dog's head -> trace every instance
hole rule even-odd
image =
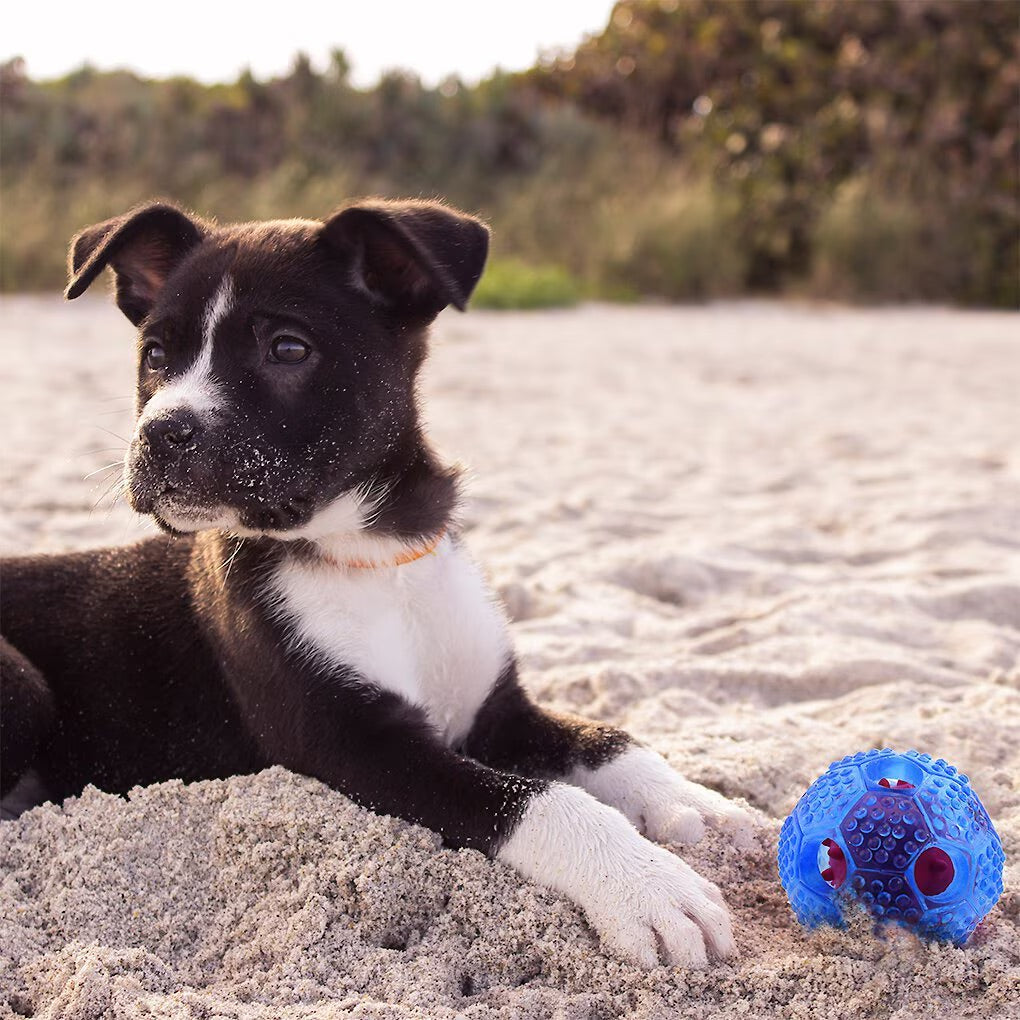
[[[71,244],[68,298],[80,296],[107,265],[115,271],[117,304],[138,330],[137,425],[125,464],[132,506],[169,530],[188,531],[217,526],[242,534],[307,534],[314,520],[345,513],[345,496],[387,484],[414,468],[424,451],[415,398],[415,377],[424,357],[427,326],[448,303],[462,310],[484,268],[489,236],[481,222],[436,203],[372,201],[342,209],[324,221],[291,220],[218,227],[189,216],[168,204],[151,204],[82,231]]]

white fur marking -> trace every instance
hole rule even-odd
[[[317,511],[309,522],[302,527],[286,531],[273,532],[273,537],[283,540],[303,539],[315,543],[327,557],[338,563],[352,561],[385,566],[414,548],[427,544],[424,539],[417,543],[393,536],[375,534],[367,529],[387,493],[386,486],[369,483],[351,489]]]
[[[292,530],[273,533],[273,537],[284,540],[301,539],[314,542],[327,556],[336,562],[356,561],[384,566],[416,546],[425,545],[424,541],[417,543],[392,536],[378,535],[366,530],[386,494],[386,487],[367,484],[348,491],[317,511],[306,525]]]
[[[202,331],[202,342],[199,355],[185,373],[159,389],[147,403],[136,427],[137,432],[149,421],[166,413],[186,408],[198,415],[209,417],[221,402],[221,395],[212,377],[211,367],[214,338],[217,327],[233,308],[234,294],[233,282],[229,275],[225,275],[203,316]]]
[[[205,359],[204,366],[207,371],[211,361],[211,351],[216,329],[221,321],[232,309],[234,297],[233,281],[229,275],[224,275],[211,303],[206,309],[203,319],[203,334],[202,341],[203,345],[199,360]]]
[[[510,657],[505,619],[488,591],[482,575],[465,551],[446,537],[427,556],[398,567],[342,569],[324,562],[286,561],[278,569],[270,586],[278,614],[294,626],[298,639],[319,659],[339,667],[348,666],[370,683],[394,693],[421,707],[438,735],[451,746],[466,736],[478,711]]]
[[[645,747],[634,746],[595,770],[579,765],[564,780],[582,788],[604,803],[616,808],[640,831],[653,840],[674,843],[695,843],[703,836],[706,824],[727,833],[737,847],[747,848],[753,844],[753,831],[758,823],[753,814],[714,791],[685,779],[672,769],[661,755]]]
[[[662,954],[666,963],[690,967],[705,966],[709,953],[724,959],[735,951],[728,913],[717,888],[692,870],[683,860],[642,838],[619,812],[598,802],[586,792],[556,782],[531,802],[517,827],[496,855],[528,878],[564,894],[579,905],[611,951],[646,967],[656,966]]]

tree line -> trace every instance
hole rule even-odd
[[[1013,308],[1020,302],[1020,1],[994,0],[628,0],[617,4],[604,31],[520,74],[497,74],[474,86],[452,78],[431,89],[409,73],[390,71],[368,90],[351,85],[347,56],[338,48],[325,69],[298,54],[288,74],[265,81],[245,72],[234,82],[208,86],[186,78],[154,80],[84,67],[56,81],[33,81],[20,59],[0,67],[3,227],[0,284],[6,290],[60,286],[66,240],[75,229],[158,194],[223,220],[323,214],[348,197],[366,194],[442,196],[491,220],[496,234],[495,258],[559,267],[590,296],[695,299],[732,295],[790,293],[871,301],[935,300]]]

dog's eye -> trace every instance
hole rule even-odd
[[[288,334],[280,334],[273,341],[270,347],[271,360],[283,363],[294,364],[305,360],[311,352],[310,346],[298,337]]]
[[[154,371],[162,369],[166,364],[167,358],[165,349],[159,343],[150,343],[146,347],[143,353],[143,362],[149,369]]]

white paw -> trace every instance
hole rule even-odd
[[[718,888],[697,874],[684,861],[640,836],[621,814],[574,787],[556,783],[532,801],[518,825],[496,856],[529,878],[563,893],[579,904],[607,947],[617,954],[646,968],[662,963],[687,967],[705,967],[710,956],[722,960],[736,952],[728,912]]]
[[[737,847],[748,848],[754,844],[754,832],[758,824],[754,814],[712,790],[684,779],[658,754],[645,747],[633,746],[597,769],[577,768],[567,777],[567,781],[582,787],[602,802],[617,808],[645,835],[659,842],[696,843],[704,834],[706,825],[726,833]]]

